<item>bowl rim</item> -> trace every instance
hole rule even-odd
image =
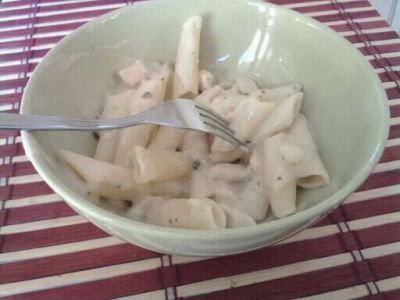
[[[255,234],[281,229],[291,224],[298,224],[314,218],[313,222],[319,220],[341,204],[350,194],[356,190],[369,175],[378,162],[385,148],[389,132],[389,109],[385,91],[377,74],[364,57],[351,43],[327,26],[305,15],[281,6],[256,0],[230,0],[239,4],[256,6],[261,10],[273,9],[313,26],[318,30],[328,34],[338,42],[354,49],[354,55],[360,62],[362,67],[369,73],[375,89],[379,95],[378,103],[383,117],[375,150],[363,168],[358,171],[353,178],[340,189],[318,203],[306,209],[284,218],[262,223],[252,226],[234,228],[212,229],[191,229],[167,227],[149,224],[130,219],[111,212],[98,206],[81,196],[68,186],[56,178],[51,176],[52,172],[46,170],[46,162],[41,158],[33,155],[35,146],[32,134],[26,131],[21,131],[22,142],[27,156],[37,171],[47,184],[66,202],[73,208],[85,212],[84,216],[107,222],[112,221],[117,227],[128,228],[133,231],[148,232],[153,236],[175,238],[183,238],[201,240],[211,240],[230,239],[244,235]],[[137,2],[132,5],[122,7],[95,18],[72,32],[61,40],[45,55],[28,82],[22,97],[20,113],[28,113],[26,106],[29,101],[26,95],[28,90],[33,89],[38,72],[46,59],[53,55],[54,51],[82,32],[88,30],[92,26],[118,13],[141,7],[165,4],[164,0],[150,0],[152,1]],[[174,0],[177,2],[185,0]]]

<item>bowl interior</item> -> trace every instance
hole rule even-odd
[[[332,183],[324,188],[301,192],[299,196],[300,209],[304,210],[325,199],[346,185],[350,187],[348,193],[359,184],[354,175],[369,172],[385,139],[387,111],[382,90],[374,73],[359,53],[330,30],[305,17],[285,9],[252,1],[231,1],[227,6],[223,0],[212,1],[172,0],[137,4],[111,13],[87,24],[66,38],[50,52],[36,70],[29,83],[24,95],[22,113],[52,114],[75,117],[95,118],[105,102],[105,93],[114,87],[117,80],[114,72],[138,59],[149,61],[174,61],[181,25],[187,17],[200,14],[203,18],[203,29],[201,39],[201,65],[215,72],[220,79],[232,79],[241,75],[251,76],[262,86],[272,86],[299,81],[304,86],[305,96],[303,111],[308,118],[312,133],[332,179]],[[79,182],[75,180],[60,166],[55,157],[55,149],[66,149],[89,155],[93,154],[95,141],[90,132],[35,132],[26,134],[24,140],[30,156],[48,176],[50,185],[66,184],[62,188],[72,195],[85,197]]]

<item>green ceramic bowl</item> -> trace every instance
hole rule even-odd
[[[308,118],[315,139],[332,180],[329,186],[299,194],[299,213],[282,219],[245,228],[215,230],[191,230],[167,228],[136,222],[107,211],[89,202],[79,182],[71,178],[57,161],[55,154],[57,149],[66,149],[89,155],[93,154],[95,143],[90,132],[23,132],[22,137],[27,154],[42,177],[71,207],[104,230],[135,244],[160,252],[204,256],[224,255],[247,251],[275,243],[314,223],[335,208],[366,179],[383,151],[388,132],[388,110],[384,91],[376,74],[360,53],[349,43],[330,29],[311,19],[290,10],[257,1],[191,0],[162,0],[139,3],[107,14],[83,26],[64,39],[50,52],[36,69],[26,88],[22,103],[22,113],[52,114],[74,117],[95,117],[103,105],[105,91],[111,86],[114,72],[138,58],[147,61],[174,61],[181,25],[191,15],[202,15],[204,24],[201,40],[201,64],[215,72],[219,78],[229,79],[242,75],[257,76],[259,84],[271,86],[293,82],[303,83],[306,96],[303,111]]]

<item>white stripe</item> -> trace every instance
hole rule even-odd
[[[398,38],[394,39],[384,40],[375,41],[371,41],[369,46],[361,42],[359,43],[353,43],[351,44],[359,49],[367,47],[370,47],[370,45],[375,46],[393,45],[396,45],[400,43],[400,39]]]
[[[333,3],[329,0],[324,0],[326,1],[317,1],[307,2],[297,3],[282,5],[282,6],[293,9],[295,8],[310,7],[318,6],[323,5],[329,4]],[[342,0],[338,2],[344,3],[353,2],[355,1],[353,0]]]
[[[150,292],[123,297],[115,298],[115,300],[165,300],[165,291],[163,290],[159,290]]]
[[[347,198],[344,203],[346,204],[364,201],[378,198],[382,197],[386,197],[395,195],[400,194],[400,184],[389,186],[388,186],[367,190],[354,193]]]
[[[399,125],[400,123],[400,117],[393,117],[395,118],[391,118],[390,121],[390,125],[392,126]]]
[[[391,139],[387,141],[386,146],[386,147],[390,147],[399,146],[400,144],[400,138],[394,138],[396,139]]]
[[[145,260],[128,263],[109,266],[93,269],[53,276],[6,284],[0,284],[0,296],[8,296],[52,288],[89,282],[130,274],[156,269],[160,267],[160,258],[153,258]]]
[[[1,7],[1,11],[3,12],[16,10],[21,9],[31,8],[30,7],[30,5],[20,5],[22,6],[10,7]]]
[[[301,274],[303,273],[335,267],[353,262],[352,256],[348,253],[345,253],[337,255],[295,263],[273,268],[236,275],[189,284],[177,287],[177,291],[178,297],[190,297],[188,296],[203,294],[221,290],[229,289],[233,287],[243,286],[257,283]]]
[[[376,68],[375,70],[378,74],[386,72],[385,68]],[[400,71],[400,65],[396,65],[398,66],[391,66],[390,68],[394,71]]]
[[[381,21],[385,21],[385,19],[381,16],[374,16],[376,17],[361,18],[357,18],[352,20],[356,23],[361,22],[365,23],[370,22]],[[335,21],[323,22],[323,24],[327,26],[342,25],[347,24],[346,20],[339,20]]]
[[[13,108],[12,104],[3,104],[1,105],[0,106],[0,111],[4,111],[11,110]]]
[[[383,58],[391,58],[398,57],[400,56],[400,52],[391,52],[387,53],[380,53],[380,55],[377,55]],[[367,55],[369,56],[364,56],[366,59],[371,60],[375,60],[375,56],[373,55]]]
[[[182,264],[193,262],[201,261],[206,260],[212,259],[213,258],[203,257],[184,256],[176,255],[172,255],[171,257],[171,261],[173,265]]]
[[[15,139],[14,143],[21,143],[22,141],[22,137],[21,136],[17,136]]]
[[[393,29],[390,27],[385,26],[385,27],[369,29],[362,29],[362,32],[365,34],[385,33],[390,32],[395,32],[394,29]],[[355,31],[346,31],[344,32],[340,32],[341,35],[346,37],[351,36],[357,35]]]
[[[43,181],[39,174],[33,174],[31,175],[27,175],[10,177],[8,181],[8,182],[10,185],[14,185],[30,183],[38,182]]]
[[[394,161],[382,163],[378,164],[375,169],[374,169],[372,173],[379,173],[384,172],[391,171],[395,170],[400,169],[400,160],[396,160],[398,161]]]
[[[15,74],[1,75],[0,76],[0,81],[4,81],[18,79],[19,77],[18,78],[18,73],[13,73]],[[1,45],[1,40],[0,43]]]
[[[394,243],[382,245],[361,250],[365,259],[370,259],[378,257],[390,255],[398,253],[400,253],[400,241]]]
[[[368,290],[365,285],[359,285],[351,287],[342,289],[329,292],[316,295],[298,298],[294,298],[297,300],[330,300],[328,299],[342,300],[353,299],[361,297],[366,296],[369,294]]]
[[[119,8],[125,6],[125,4],[123,3],[116,3],[114,4],[99,5],[93,6],[83,7],[72,9],[62,9],[54,11],[46,12],[40,12],[40,11],[35,15],[38,17],[55,16],[57,15],[72,14],[76,13],[94,11],[108,9],[114,9]]]
[[[394,277],[377,281],[376,282],[376,283],[378,287],[381,292],[385,291],[389,291],[393,290],[400,289],[400,276],[396,276],[398,277]]]
[[[63,9],[46,12],[42,12],[40,11],[36,13],[37,18],[38,17],[44,17],[61,15],[70,14],[72,15],[76,13],[77,13],[102,10],[107,9],[114,9],[119,8],[126,5],[123,3],[118,3],[114,4],[98,5],[94,6],[82,7],[71,9]],[[0,21],[4,22],[5,21],[10,21],[26,19],[28,15],[27,14],[23,14],[21,15],[14,15],[12,16],[0,17]]]
[[[400,105],[400,98],[396,98],[398,99],[392,99],[388,101],[389,106],[393,106]],[[400,67],[399,70],[396,71],[400,71]]]
[[[6,145],[7,143],[7,139],[6,138],[2,138],[1,140],[0,138],[0,146]]]
[[[51,203],[58,202],[62,201],[62,200],[58,195],[54,194],[50,194],[46,195],[43,195],[31,197],[22,198],[18,199],[10,200],[5,201],[5,208],[15,208],[34,205]]]
[[[50,7],[55,5],[59,5],[75,3],[83,3],[94,2],[94,0],[69,0],[66,2],[65,0],[63,1],[53,1],[45,3],[38,3],[37,5],[40,7]]]
[[[399,212],[395,212],[381,215],[374,216],[366,218],[349,221],[347,223],[351,231],[352,230],[359,230],[373,227],[387,224],[391,223],[400,222],[400,210]]]
[[[391,81],[387,82],[383,82],[382,84],[385,89],[389,89],[397,86],[395,82]]]
[[[338,14],[339,13],[338,10],[331,10],[327,11],[319,11],[315,12],[305,13],[303,14],[310,16],[310,17],[314,17],[330,15]],[[346,12],[350,13],[353,12],[373,12],[376,10],[371,7],[372,6],[368,6],[366,7],[356,8],[352,8],[346,9]]]
[[[95,18],[96,17],[88,17],[84,18],[74,19],[71,20],[53,21],[37,23],[34,24],[34,27],[40,28],[43,27],[54,26],[59,25],[63,25],[76,23],[87,22]]]
[[[59,218],[46,220],[31,222],[23,223],[21,224],[7,225],[0,227],[0,234],[4,235],[9,234],[13,234],[18,233],[35,231],[39,230],[48,229],[66,226],[81,224],[89,221],[83,217],[79,215],[74,216],[65,217]]]
[[[15,163],[24,162],[28,161],[28,159],[26,155],[18,155],[20,156],[16,156],[12,157],[12,162]]]
[[[95,239],[77,242],[51,246],[18,251],[10,252],[0,253],[0,264],[20,261],[40,258],[71,253],[77,252],[118,245],[126,243],[116,237],[111,236],[106,238]]]
[[[285,244],[293,242],[315,239],[339,233],[340,231],[337,225],[325,225],[327,226],[314,227],[316,228],[311,228],[304,230],[297,234],[292,237],[289,238],[278,243],[276,244]]]

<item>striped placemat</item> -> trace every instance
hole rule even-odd
[[[340,207],[313,227],[275,246],[239,255],[214,259],[201,259],[159,254],[133,246],[107,234],[77,215],[44,183],[25,156],[18,131],[0,131],[0,296],[16,299],[212,299],[286,299],[290,298],[329,299],[365,298],[370,299],[400,299],[400,73],[400,37],[365,0],[273,0],[274,3],[286,6],[313,17],[331,27],[352,42],[368,59],[379,74],[388,96],[391,114],[390,138],[380,163],[365,183]],[[47,51],[68,33],[95,17],[133,2],[118,0],[4,0],[0,10],[0,111],[17,112],[24,87],[33,70]]]

